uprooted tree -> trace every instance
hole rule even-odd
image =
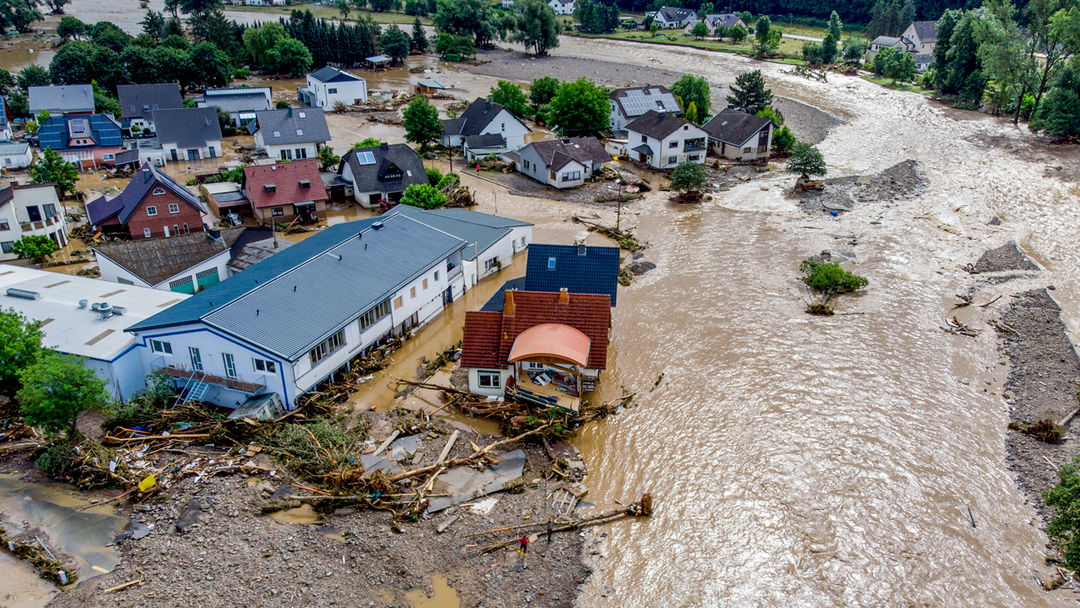
[[[807,259],[800,264],[800,271],[803,275],[802,280],[812,292],[812,300],[808,302],[806,311],[811,314],[822,315],[833,315],[831,301],[834,296],[859,290],[866,287],[869,283],[868,279],[845,270],[837,263]]]
[[[672,171],[670,188],[679,193],[678,201],[683,202],[697,202],[701,200],[701,189],[707,181],[707,176],[704,170],[699,164],[687,161],[680,164]]]

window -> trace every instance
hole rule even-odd
[[[178,225],[174,224],[172,227],[173,229],[173,234],[177,234],[178,235],[180,234]]]
[[[252,359],[254,370],[258,373],[272,374],[276,373],[276,365],[274,361],[255,358]]]
[[[485,271],[490,271],[497,268],[500,264],[499,259],[500,258],[494,257],[485,261],[484,268],[485,266]]]
[[[437,269],[434,273],[434,281],[437,282],[439,281],[439,272]]]
[[[677,162],[677,157],[675,156],[670,156],[672,157],[668,157],[668,163],[671,164],[676,164]]]
[[[189,356],[192,367],[193,370],[201,372],[203,369],[201,354],[198,348],[194,347],[189,347]]]
[[[186,290],[190,293],[193,293],[192,280],[190,276],[188,276],[183,278],[174,280],[169,282],[170,291]]]
[[[13,250],[13,246],[14,242],[10,241],[0,242],[0,251],[6,254],[10,254]]]
[[[272,208],[272,216],[275,217],[282,217],[284,214],[284,209],[281,207],[274,207],[276,208]]]
[[[501,376],[501,372],[497,371],[482,370],[478,370],[478,386],[482,388],[500,388]]]
[[[641,135],[640,137],[641,141],[643,144],[647,142],[646,136],[645,135]]]
[[[743,152],[746,153],[752,152],[751,151],[752,147],[745,147],[747,148],[743,148]]]
[[[549,257],[548,260],[547,264],[547,268],[550,270],[554,270],[556,267],[556,258],[554,257]]]
[[[153,192],[152,190],[153,195],[164,195],[166,191],[162,188],[158,187],[159,188],[154,188]]]
[[[121,284],[130,285],[134,285],[133,281],[122,277],[118,277],[117,279],[117,283]]]
[[[400,309],[403,305],[403,298],[402,296],[398,296],[398,297],[394,299],[393,306],[394,310]]]
[[[156,206],[147,206],[146,209],[147,216],[153,217],[157,215],[157,210]]]
[[[170,342],[153,339],[149,339],[149,344],[152,352],[161,354],[172,355],[172,348]]]
[[[189,228],[187,223],[184,223],[183,226],[183,230],[185,234],[188,234],[189,232]]]
[[[338,92],[337,88],[328,88],[327,90],[328,94],[335,94]]]
[[[10,230],[10,225],[7,219],[0,218],[0,231],[5,231]]]
[[[180,210],[179,205],[178,203],[170,203],[168,206],[169,213],[172,214],[178,214]]]
[[[237,376],[234,356],[229,353],[223,353],[222,356],[226,376],[230,378],[236,378]]]
[[[150,228],[144,228],[143,231],[143,235],[146,239],[151,237],[151,232]]]
[[[390,300],[388,299],[381,302],[376,306],[364,313],[359,320],[359,324],[362,332],[383,318],[390,314]]]
[[[678,148],[678,141],[671,141],[669,144],[669,148],[674,149]]]
[[[295,151],[295,159],[307,159],[307,153],[305,148],[297,148]]]
[[[103,154],[103,158],[102,156],[103,161],[114,161],[115,157],[115,155],[111,153],[110,153]]]
[[[426,278],[424,278],[422,282],[422,287],[424,290],[428,289],[428,279]]]
[[[338,330],[337,332],[311,350],[309,355],[312,366],[314,366],[344,345],[344,330]]]
[[[57,215],[56,206],[50,203],[43,205],[43,210],[45,219],[51,219]]]
[[[410,299],[414,299],[416,296],[416,287],[414,286],[410,288]]]

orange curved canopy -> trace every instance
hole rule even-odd
[[[562,359],[584,367],[588,364],[591,341],[586,334],[570,326],[554,323],[545,323],[530,328],[520,333],[514,341],[509,357],[509,363],[532,357],[544,356]]]

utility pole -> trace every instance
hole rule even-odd
[[[622,203],[621,198],[622,182],[621,178],[617,178],[616,183],[618,187],[617,204],[617,216],[616,231],[621,232],[620,226],[621,222],[621,205]]]

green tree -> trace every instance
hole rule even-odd
[[[27,94],[24,90],[17,88],[10,92],[6,100],[8,108],[15,117],[26,117],[29,113],[29,108]]]
[[[1042,131],[1050,135],[1062,137],[1075,137],[1080,135],[1080,74],[1077,69],[1075,60],[1062,70],[1057,80],[1033,113],[1030,124],[1031,130]]]
[[[1040,58],[1041,68],[1037,80],[1033,103],[1035,107],[1039,106],[1047,87],[1053,80],[1064,62],[1080,51],[1080,11],[1073,0],[1029,0],[1023,14],[1030,34],[1031,52]]]
[[[384,54],[390,57],[394,64],[399,63],[409,55],[410,49],[410,40],[408,35],[395,24],[392,24],[385,30],[380,39],[380,45]]]
[[[703,2],[698,8],[698,19],[704,19],[706,16],[714,13],[714,3],[710,2]]]
[[[325,145],[320,148],[318,157],[320,164],[320,169],[325,172],[337,169],[340,162],[340,157],[336,155],[331,147],[327,145]]]
[[[1031,44],[1032,38],[1022,35],[1016,20],[1016,12],[1010,0],[987,0],[984,18],[975,23],[979,43],[977,54],[985,76],[990,80],[996,81],[1005,93],[1012,92],[1015,99],[1015,109],[1012,124],[1018,124],[1023,97],[1036,88],[1039,69],[1035,52],[1036,48]]]
[[[755,35],[757,43],[757,51],[758,56],[764,56],[769,54],[775,52],[778,47],[782,32],[777,28],[772,27],[771,21],[768,16],[763,16],[756,22]]]
[[[648,25],[648,29],[652,37],[657,37],[660,29],[659,25],[655,22],[653,22]]]
[[[42,351],[41,345],[43,336],[39,322],[32,321],[13,309],[0,309],[0,333],[4,338],[0,343],[0,395],[13,399],[18,388],[18,373],[29,366],[38,359]]]
[[[476,56],[476,49],[473,44],[473,39],[468,36],[461,36],[444,33],[440,33],[437,37],[435,43],[435,49],[438,54],[444,58],[451,54],[458,54],[462,59]]]
[[[437,185],[442,179],[443,175],[439,169],[434,167],[425,168],[425,172],[428,178],[429,183],[433,185]]]
[[[850,62],[859,62],[866,53],[868,46],[866,41],[857,37],[850,37],[843,42],[841,55],[844,60]]]
[[[813,175],[825,175],[827,170],[824,158],[822,154],[818,148],[810,144],[803,142],[796,142],[792,148],[792,154],[787,163],[786,170],[791,173],[800,174],[803,179],[807,179]]]
[[[511,40],[522,43],[527,49],[531,49],[536,56],[546,56],[549,50],[558,46],[559,42],[558,36],[562,31],[562,27],[553,10],[547,3],[540,0],[518,0],[515,6],[516,14],[516,26],[511,36]]]
[[[43,235],[26,235],[15,241],[12,248],[12,252],[20,259],[28,259],[37,264],[45,262],[59,247],[49,236]]]
[[[1080,466],[1080,456],[1076,456],[1071,462],[1060,467],[1058,471],[1059,483],[1043,493],[1043,499],[1047,505],[1053,508],[1053,514],[1047,527],[1047,533],[1062,549],[1064,566],[1074,570],[1080,569],[1080,476],[1077,471]]]
[[[679,164],[672,170],[670,188],[673,190],[686,193],[699,191],[705,184],[707,180],[707,176],[703,168],[697,163],[687,161]]]
[[[74,187],[78,177],[77,168],[71,163],[64,160],[60,153],[50,148],[45,148],[37,162],[30,167],[30,173],[33,183],[53,183],[57,184],[61,198],[74,191]]]
[[[405,140],[420,145],[421,150],[425,149],[431,144],[439,140],[443,133],[442,124],[439,118],[437,109],[424,96],[415,96],[403,112],[403,122],[406,133]]]
[[[367,0],[373,12],[380,13],[384,13],[389,12],[394,9],[395,0]]]
[[[64,14],[64,6],[71,3],[71,0],[44,0],[45,5],[50,9],[51,14]]]
[[[754,70],[749,72],[745,72],[737,76],[734,83],[730,88],[731,94],[726,97],[727,103],[735,109],[752,114],[756,114],[761,110],[771,106],[773,96],[770,89],[766,88],[764,79],[760,70]]]
[[[266,54],[266,67],[270,72],[280,74],[288,74],[294,76],[301,76],[309,71],[313,63],[312,53],[301,41],[293,39],[279,40]]]
[[[526,118],[530,114],[529,109],[528,101],[525,94],[520,86],[505,80],[500,80],[495,87],[491,88],[488,98],[492,102],[500,104],[514,115],[520,118]]]
[[[505,25],[496,14],[492,3],[487,0],[437,0],[437,9],[433,18],[433,23],[439,32],[462,36],[472,36],[474,45],[479,48],[491,43],[505,34]]]
[[[684,113],[683,118],[688,121],[695,124],[702,124],[700,119],[696,104],[693,100],[686,106]]]
[[[588,33],[612,33],[619,27],[619,8],[613,3],[609,4],[595,0],[577,0],[574,5],[574,16],[580,24],[581,31]]]
[[[336,0],[335,5],[337,9],[342,15],[342,20],[348,20],[348,16],[352,9],[352,6],[349,0]]]
[[[441,207],[446,203],[447,199],[446,195],[431,185],[423,184],[411,184],[402,195],[401,202],[403,204],[426,209],[436,209]]]
[[[46,86],[51,84],[51,79],[47,70],[39,65],[33,64],[21,69],[16,78],[16,82],[21,89],[26,90],[32,86]]]
[[[586,79],[582,78],[577,81],[562,83],[550,103],[550,121],[561,136],[593,136],[601,133],[608,128],[610,119],[610,103],[605,89]]]
[[[162,14],[151,9],[148,9],[141,22],[143,32],[155,40],[161,40],[163,37],[163,33],[165,26],[165,20]]]
[[[837,47],[838,39],[834,38],[832,34],[830,33],[825,36],[821,46],[820,56],[823,64],[831,64],[835,62],[838,56],[838,49]]]
[[[803,43],[801,54],[804,61],[811,66],[817,66],[824,63],[823,56],[823,49],[822,45],[816,42],[808,41]]]
[[[876,54],[871,64],[871,70],[875,73],[889,78],[895,81],[909,81],[913,79],[915,74],[915,63],[913,55],[892,47],[882,49]]]
[[[697,39],[701,39],[708,36],[709,34],[708,26],[703,22],[699,21],[699,22],[695,24],[691,31],[691,35]]]
[[[728,35],[734,43],[738,44],[746,40],[748,33],[746,29],[741,25],[738,24],[728,30]]]
[[[794,146],[798,141],[787,125],[778,127],[774,130],[772,140],[772,150],[778,154],[785,154],[791,151]]]
[[[190,49],[190,44],[187,39],[180,35],[172,34],[165,37],[160,43],[161,46],[185,51]]]
[[[42,429],[49,433],[65,432],[70,439],[76,432],[75,426],[79,415],[89,409],[103,409],[109,402],[109,395],[102,380],[91,370],[73,358],[64,358],[50,351],[45,351],[33,363],[19,372],[18,377],[20,385],[15,397],[20,405],[20,412],[28,424]]]
[[[419,18],[416,18],[413,24],[411,40],[411,45],[414,52],[421,53],[426,53],[429,47],[429,42],[425,31]]]
[[[366,138],[353,144],[350,149],[366,148],[371,147],[376,147],[381,146],[382,142],[376,138],[370,137]]]
[[[96,113],[107,114],[116,117],[122,116],[122,109],[117,98],[109,94],[104,88],[100,86],[96,80],[91,81],[95,108]]]
[[[77,39],[84,35],[87,31],[87,25],[77,18],[70,16],[63,16],[57,26],[56,31],[62,42],[69,40]]]
[[[35,8],[39,3],[33,0],[0,0],[0,28],[5,31],[14,28],[20,33],[26,33],[30,31],[30,27],[33,22],[43,19],[43,15]]]
[[[530,86],[529,97],[532,104],[537,107],[544,105],[549,104],[554,97],[560,84],[559,80],[550,76],[544,76],[534,80]]]
[[[978,55],[979,42],[977,38],[976,23],[979,17],[977,11],[946,11],[938,23],[938,43],[935,47],[936,87],[945,97],[956,99],[959,105],[966,107],[977,107],[982,98],[986,82]]]
[[[243,43],[254,63],[258,65],[265,65],[268,53],[281,41],[288,37],[283,25],[274,21],[257,27],[248,28],[242,35]]]
[[[842,36],[843,26],[842,22],[837,12],[834,9],[829,16],[827,31],[831,35],[835,41],[840,41]]]
[[[228,84],[233,73],[232,63],[228,55],[211,42],[201,42],[193,47],[189,53],[190,63],[193,69],[193,80],[204,86],[222,87]]]

